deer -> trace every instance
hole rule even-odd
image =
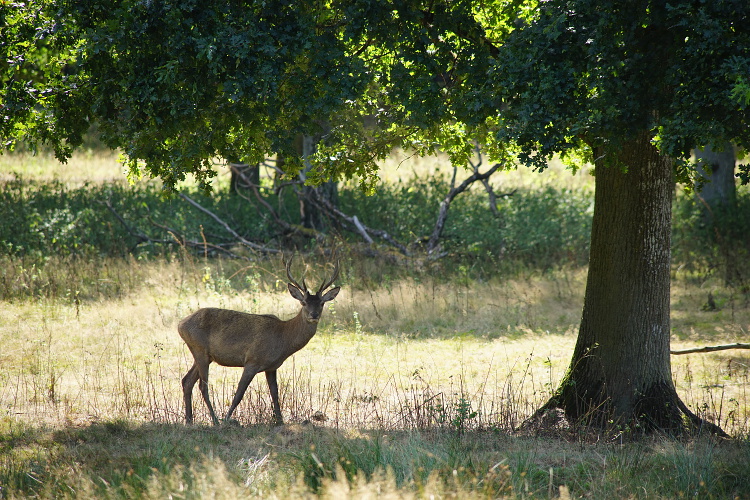
[[[182,380],[186,424],[193,424],[192,394],[195,383],[199,381],[199,388],[214,424],[218,426],[219,422],[210,400],[208,386],[209,365],[213,362],[226,367],[243,367],[243,371],[231,404],[224,420],[228,422],[241,401],[250,383],[258,373],[264,372],[272,400],[275,425],[283,425],[277,382],[277,370],[291,355],[305,347],[315,334],[325,302],[333,301],[341,287],[334,287],[324,293],[337,279],[339,272],[339,261],[335,263],[331,278],[325,281],[315,293],[309,293],[303,277],[301,286],[291,275],[292,256],[286,264],[286,273],[289,281],[287,288],[292,297],[299,301],[302,307],[294,318],[284,321],[272,314],[251,314],[233,310],[216,308],[202,308],[182,320],[178,326],[178,331],[194,358],[194,363]]]

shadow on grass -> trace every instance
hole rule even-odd
[[[562,493],[624,498],[645,493],[650,496],[746,497],[750,489],[750,440],[720,441],[708,440],[681,442],[657,438],[626,444],[572,442],[548,437],[516,437],[496,431],[401,431],[338,429],[303,424],[211,427],[112,420],[81,427],[72,426],[54,430],[5,419],[0,430],[0,497],[35,497],[164,498],[173,495],[197,498],[210,494],[219,498],[236,496],[306,496],[332,492],[337,488],[364,493],[364,487],[404,494],[462,494],[468,498],[507,497],[556,497]]]

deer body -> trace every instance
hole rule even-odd
[[[279,402],[276,371],[288,357],[304,347],[316,333],[317,327],[324,303],[335,298],[341,288],[336,287],[321,295],[322,291],[334,282],[338,274],[338,264],[334,271],[333,277],[322,285],[316,294],[312,294],[291,278],[289,267],[291,259],[287,265],[287,274],[290,280],[288,287],[290,294],[302,304],[302,308],[295,318],[284,321],[272,315],[259,315],[218,308],[203,308],[182,320],[178,326],[178,331],[194,357],[195,362],[182,381],[185,408],[186,422],[192,424],[192,390],[196,382],[200,381],[199,388],[213,420],[217,424],[218,420],[211,404],[208,392],[208,369],[211,361],[223,366],[244,368],[236,393],[226,416],[227,421],[242,399],[249,384],[257,373],[265,371],[274,409],[274,417],[277,423],[283,423]]]
[[[232,310],[213,308],[205,308],[197,311],[180,322],[178,329],[181,336],[192,352],[203,351],[211,361],[223,366],[232,367],[243,367],[249,364],[256,366],[261,371],[278,368],[287,357],[304,347],[317,331],[317,324],[305,322],[301,313],[286,322],[274,316],[250,314]]]

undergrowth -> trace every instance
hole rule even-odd
[[[0,298],[65,298],[73,292],[85,297],[109,297],[130,290],[129,285],[109,272],[112,259],[178,258],[189,251],[195,255],[217,256],[209,247],[186,249],[182,239],[228,245],[233,237],[212,218],[179,198],[165,199],[156,185],[144,182],[131,186],[115,182],[89,183],[72,186],[56,180],[29,180],[13,175],[0,184],[0,269]],[[439,174],[426,178],[416,177],[382,186],[376,196],[367,197],[355,188],[343,186],[338,195],[342,211],[358,215],[366,225],[386,231],[415,250],[409,259],[380,244],[375,252],[362,246],[358,235],[329,228],[329,234],[353,261],[372,260],[372,265],[359,265],[357,281],[381,281],[397,277],[439,273],[448,280],[485,279],[496,275],[516,276],[520,272],[543,272],[586,265],[593,201],[590,191],[555,187],[525,188],[499,200],[497,217],[488,209],[486,193],[474,189],[459,196],[452,205],[442,239],[440,263],[420,255],[419,244],[431,233],[439,205],[449,187],[447,178]],[[750,297],[750,191],[741,189],[734,210],[714,209],[708,216],[704,207],[682,193],[675,200],[673,268],[699,279],[722,275],[746,300]],[[217,191],[212,197],[189,193],[247,239],[272,246],[310,251],[320,248],[314,240],[287,239],[263,208],[239,196]],[[268,195],[268,202],[278,208],[278,213],[295,224],[298,210],[296,197],[282,191],[281,195]],[[242,279],[233,282],[242,287]]]

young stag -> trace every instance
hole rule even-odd
[[[196,382],[200,380],[199,388],[214,423],[219,423],[209,398],[208,385],[209,366],[212,361],[227,367],[245,367],[225,420],[229,420],[244,395],[249,384],[257,373],[264,371],[272,399],[275,422],[279,424],[283,423],[279,401],[277,381],[277,370],[287,358],[305,346],[316,333],[318,323],[325,303],[334,299],[340,291],[340,286],[323,293],[338,277],[339,266],[337,261],[331,278],[323,283],[314,295],[309,292],[304,281],[302,287],[291,277],[291,257],[286,266],[289,293],[302,304],[302,310],[293,318],[285,322],[273,315],[258,315],[217,308],[203,308],[182,320],[178,327],[179,334],[188,346],[195,360],[193,365],[182,380],[185,408],[185,417],[188,424],[193,423],[192,391]]]

